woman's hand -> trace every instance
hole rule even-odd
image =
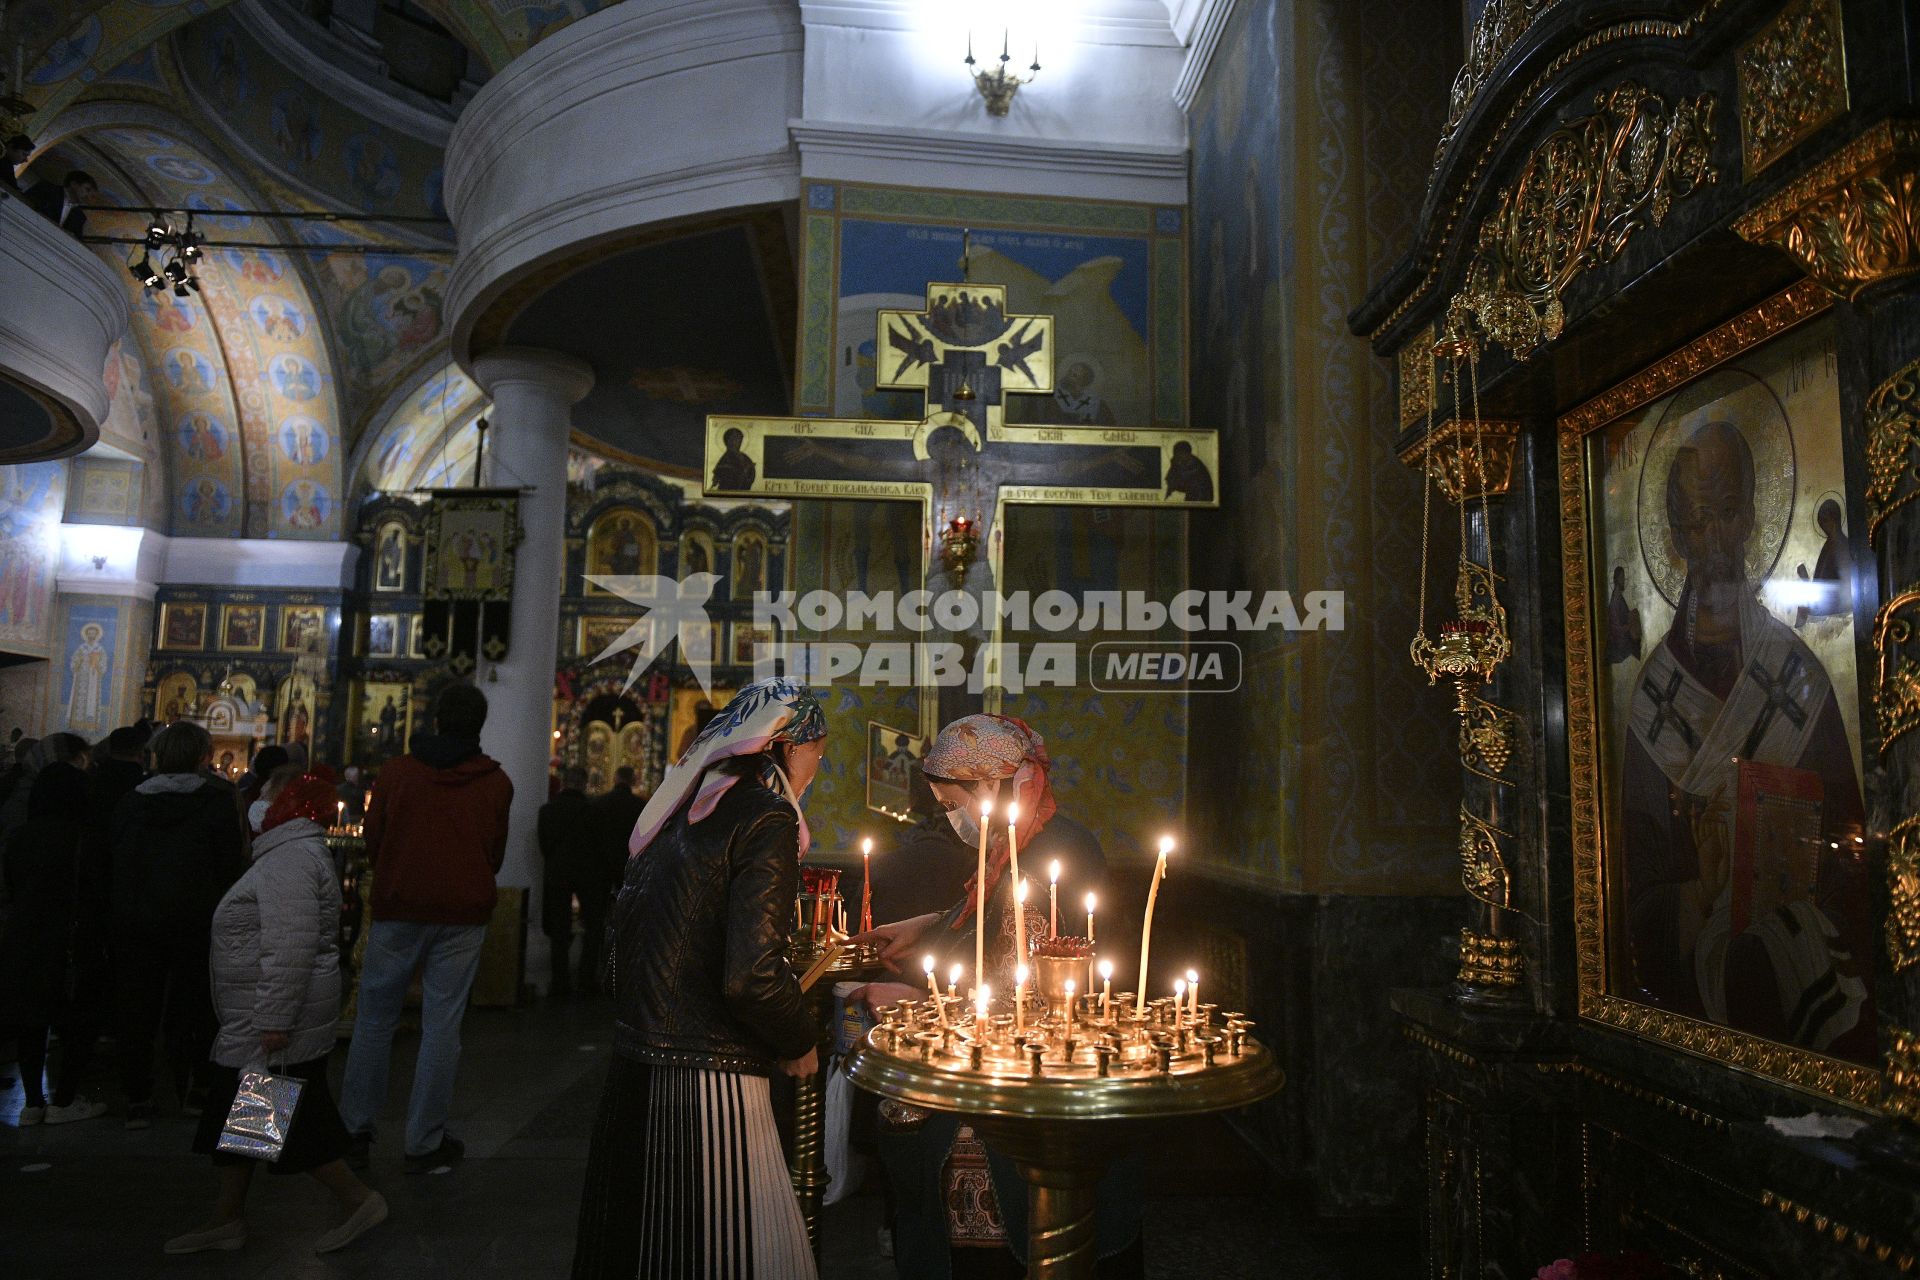
[[[277,1053],[284,1051],[290,1043],[290,1033],[284,1030],[276,1030],[268,1031],[262,1030],[260,1034],[260,1040],[263,1050],[270,1054]]]
[[[852,999],[865,1004],[870,1011],[877,1015],[881,1009],[904,1000],[916,998],[921,989],[902,983],[877,982],[865,985],[852,993]]]
[[[929,913],[902,921],[884,925],[849,939],[849,945],[873,944],[881,947],[881,961],[891,971],[900,972],[906,959],[926,930],[940,918],[939,913]]]
[[[819,1070],[818,1059],[818,1047],[810,1049],[803,1057],[782,1061],[778,1064],[781,1071],[789,1077],[802,1078],[816,1074]]]

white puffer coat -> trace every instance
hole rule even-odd
[[[262,1031],[285,1030],[291,1037],[286,1051],[274,1053],[272,1066],[284,1066],[324,1056],[334,1047],[341,995],[338,932],[341,908],[340,886],[320,826],[298,817],[254,838],[252,865],[219,902],[212,921],[211,968],[212,992],[220,1029],[212,1051],[215,1062],[237,1069],[267,1064],[259,1039]]]

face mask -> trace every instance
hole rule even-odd
[[[946,817],[958,837],[969,845],[977,845],[980,835],[980,830],[975,814],[966,805],[947,811]]]
[[[248,818],[250,829],[257,834],[261,831],[264,820],[270,806],[268,801],[261,799],[252,803],[248,810]]]

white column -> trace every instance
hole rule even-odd
[[[492,487],[519,489],[523,538],[517,550],[511,612],[511,649],[506,661],[481,664],[478,686],[490,701],[482,748],[502,764],[515,788],[508,847],[499,883],[528,888],[527,980],[543,989],[548,981],[548,947],[540,926],[540,860],[536,839],[537,810],[546,801],[551,753],[552,690],[557,656],[559,606],[564,568],[564,538],[570,408],[592,388],[593,372],[585,362],[563,353],[525,348],[499,348],[474,360],[470,373],[492,398],[484,483]]]

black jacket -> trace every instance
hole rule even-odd
[[[630,860],[610,924],[612,990],[616,1011],[614,1049],[628,1059],[651,1063],[767,1075],[776,1061],[800,1057],[816,1044],[818,1033],[788,958],[798,885],[798,822],[788,802],[750,779],[741,779],[704,821],[689,827],[683,809],[640,856]]]
[[[114,929],[164,933],[206,933],[219,900],[247,867],[236,789],[229,782],[200,774],[162,774],[148,779],[123,797],[113,813],[111,895]]]
[[[597,874],[599,863],[592,846],[589,802],[584,793],[576,789],[564,789],[540,808],[537,817],[537,840],[549,877],[556,877],[570,885],[583,881],[584,876]]]
[[[98,884],[85,874],[79,859],[82,818],[86,808],[87,776],[69,764],[50,762],[35,778],[28,819],[5,840],[4,873],[12,904],[0,942],[0,1025],[33,1026],[51,1023],[69,998],[83,995],[70,980],[70,967],[77,967],[81,978],[96,980],[104,934]]]
[[[634,828],[647,803],[628,788],[617,787],[591,799],[592,841],[610,892],[622,882],[628,858],[628,847]]]

